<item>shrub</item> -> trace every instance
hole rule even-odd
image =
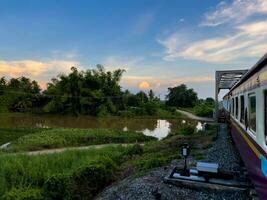
[[[192,126],[187,125],[187,126],[184,127],[179,130],[179,134],[186,135],[190,135],[194,134],[195,130],[196,129]]]
[[[143,106],[145,106],[145,110],[147,114],[153,116],[153,115],[157,115],[158,109],[159,109],[159,105],[155,102],[148,102]]]
[[[113,160],[107,157],[100,157],[99,159],[92,161],[90,161],[83,166],[78,169],[74,171],[71,177],[70,188],[70,199],[91,199],[103,188],[114,179],[114,174],[117,167]]]
[[[212,117],[213,115],[213,107],[214,106],[205,104],[202,104],[195,106],[194,111],[196,115],[203,117]]]
[[[135,113],[131,110],[126,110],[122,111],[119,111],[119,115],[122,117],[134,117],[135,115]]]
[[[44,200],[40,189],[30,188],[14,188],[12,189],[4,195],[3,199],[6,200]]]
[[[54,174],[49,177],[44,184],[44,185],[43,189],[47,199],[54,199],[61,200],[65,199],[66,196],[68,196],[68,189],[70,181],[70,175],[68,174]]]
[[[131,147],[126,149],[125,154],[123,154],[127,156],[142,155],[144,151],[142,146],[138,144],[136,144]]]

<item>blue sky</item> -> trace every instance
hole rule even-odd
[[[103,64],[109,70],[120,68],[125,68],[126,72],[121,83],[123,87],[133,91],[153,89],[158,95],[165,96],[167,88],[184,83],[198,91],[200,97],[214,96],[214,70],[250,68],[266,51],[267,41],[267,0],[261,0],[169,0],[110,0],[106,1],[94,0],[87,1],[79,0],[0,0],[0,75],[9,77],[25,75],[38,80],[43,88],[48,81],[59,73],[67,73],[73,64],[84,70],[94,67],[98,63]]]

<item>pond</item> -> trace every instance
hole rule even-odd
[[[142,132],[146,135],[157,137],[159,139],[166,137],[170,132],[174,132],[179,130],[183,126],[187,124],[191,125],[196,126],[197,129],[201,129],[202,125],[200,122],[194,120],[184,119],[143,119],[121,118],[112,117],[110,118],[100,118],[88,116],[82,116],[78,117],[57,115],[44,115],[22,114],[0,114],[0,128],[17,128],[21,127],[44,128],[60,128],[58,127],[67,128],[108,128],[127,131],[126,130]]]

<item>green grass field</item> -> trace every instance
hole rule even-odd
[[[122,131],[106,129],[78,129],[56,128],[50,129],[29,129],[30,133],[19,138],[15,140],[13,140],[7,151],[17,152],[18,151],[30,151],[46,149],[81,146],[102,144],[117,143],[129,143],[144,142],[157,139],[153,137],[146,136],[141,133],[130,131]],[[22,130],[22,134],[26,133]]]

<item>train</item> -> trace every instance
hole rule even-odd
[[[267,199],[267,54],[265,54],[247,73],[243,75],[241,79],[235,84],[223,98],[223,110],[227,112],[228,119],[231,135],[239,151],[248,173],[260,199],[265,200]]]

